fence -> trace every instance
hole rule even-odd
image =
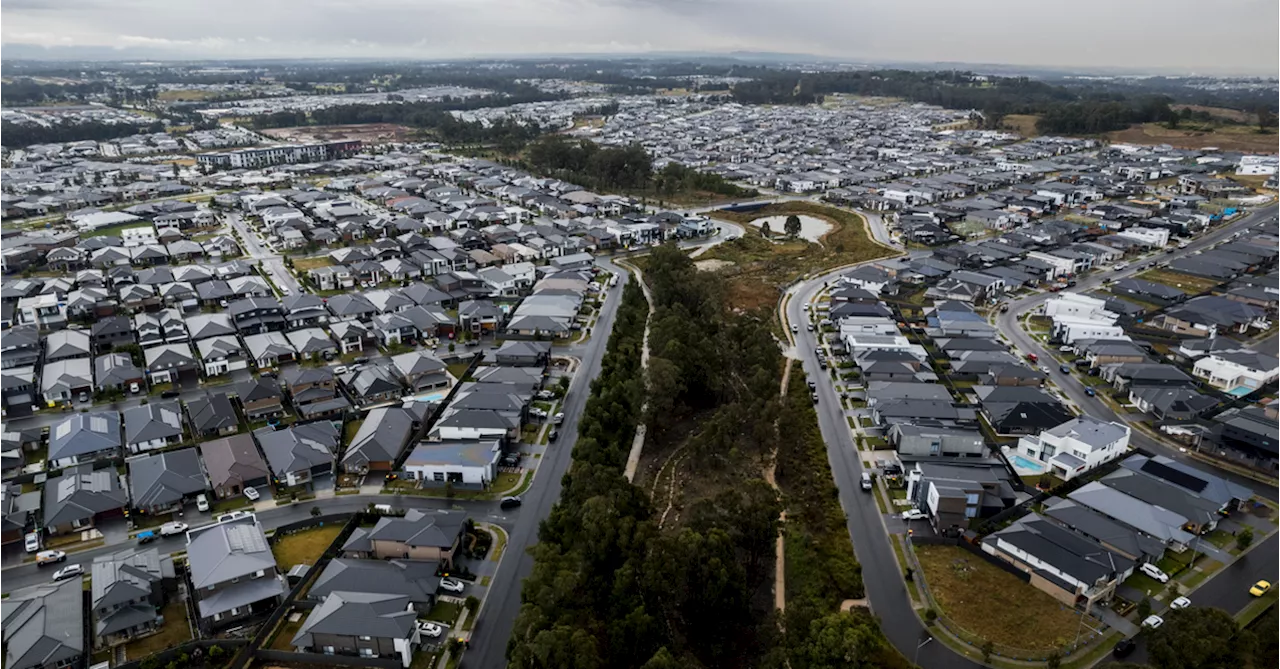
[[[926,624],[939,624],[953,636],[971,647],[976,653],[985,653],[988,646],[992,655],[1016,660],[1031,661],[1044,661],[1055,654],[1064,658],[1079,649],[1087,646],[1102,635],[1099,630],[1104,623],[1078,609],[1074,610],[1080,617],[1078,640],[1061,648],[1049,649],[1029,649],[997,644],[965,628],[945,613],[929,588],[926,577],[911,544],[930,545],[955,545],[1023,581],[1029,588],[1030,575],[1005,562],[986,553],[976,546],[953,539],[937,537],[918,537],[908,541],[904,551],[908,564],[913,571],[913,577],[929,608],[937,617],[930,623],[926,618]]]
[[[350,655],[336,655],[263,649],[253,651],[253,657],[264,661],[308,665],[342,666],[366,668],[371,667],[381,669],[402,669],[403,666],[399,660],[373,657],[365,657]]]

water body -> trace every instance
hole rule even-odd
[[[800,237],[816,243],[820,243],[820,238],[831,230],[833,226],[823,219],[805,215],[798,215],[801,226]],[[788,216],[782,215],[758,218],[749,223],[758,228],[767,222],[773,234],[778,235],[784,233],[785,223]]]

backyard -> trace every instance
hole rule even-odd
[[[1079,614],[1048,595],[964,549],[954,546],[918,546],[914,549],[925,575],[927,584],[943,613],[968,632],[999,645],[1035,651],[1044,651],[1063,647],[1073,640],[1080,621]]]
[[[130,642],[125,645],[126,658],[131,661],[143,658],[160,651],[183,643],[191,639],[190,628],[187,620],[185,603],[175,597],[161,609],[165,624],[157,634]]]
[[[1135,277],[1177,288],[1190,295],[1207,291],[1217,286],[1220,282],[1214,279],[1185,274],[1169,270],[1151,270],[1140,274]]]
[[[342,523],[333,523],[293,533],[278,540],[271,549],[281,571],[285,571],[299,564],[314,564],[333,542],[343,528]]]

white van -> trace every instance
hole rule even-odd
[[[861,475],[861,486],[862,490],[867,491],[872,490],[873,485],[871,475],[867,472],[863,472]]]

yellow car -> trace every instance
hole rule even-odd
[[[1251,587],[1249,591],[1251,595],[1256,597],[1261,596],[1270,590],[1272,584],[1267,581],[1261,579]]]

